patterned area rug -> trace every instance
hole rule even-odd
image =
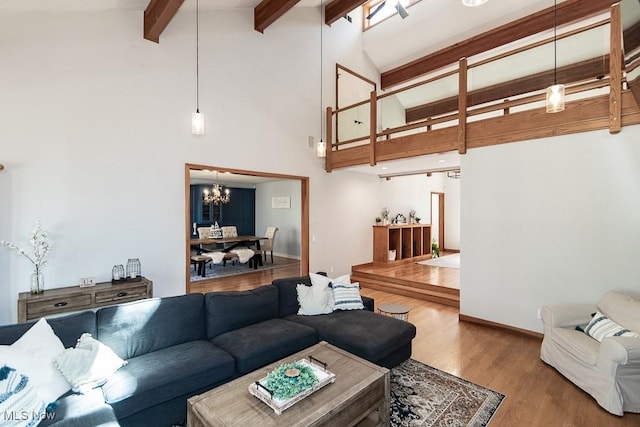
[[[488,425],[491,419],[506,396],[414,360],[410,359],[391,370],[391,426],[398,427],[460,427],[464,426],[473,427]]]
[[[214,265],[208,262],[205,271],[206,276],[202,277],[196,270],[195,266],[191,266],[190,271],[191,282],[194,282],[207,279],[224,277],[255,272],[269,270],[291,266],[299,262],[299,260],[274,256],[274,263],[271,263],[270,257],[269,259],[256,269],[250,268],[247,263],[241,264],[238,262],[233,263],[229,260],[224,267],[222,264]]]

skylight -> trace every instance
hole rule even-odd
[[[399,13],[399,9],[405,10],[405,14],[407,10],[405,9],[422,0],[371,0],[363,5],[363,15],[364,19],[363,26],[363,31]],[[403,7],[400,8],[396,7],[398,3]]]

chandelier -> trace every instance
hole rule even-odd
[[[213,203],[218,206],[221,203],[230,203],[230,191],[228,188],[223,190],[222,186],[219,185],[218,178],[218,172],[216,172],[216,182],[213,187],[211,192],[207,189],[203,190],[203,201],[207,204]]]

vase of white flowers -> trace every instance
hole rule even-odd
[[[30,289],[32,294],[38,294],[44,292],[44,280],[43,269],[47,263],[47,256],[51,246],[48,241],[47,232],[43,229],[40,221],[38,220],[33,230],[30,241],[33,248],[33,255],[28,254],[22,249],[13,243],[2,240],[0,244],[15,250],[29,260],[34,266],[34,271],[31,275],[31,285]]]

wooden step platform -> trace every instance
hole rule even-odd
[[[459,269],[426,266],[413,263],[404,263],[390,267],[381,267],[372,263],[352,266],[351,278],[352,282],[359,282],[362,287],[379,290],[459,308]]]

